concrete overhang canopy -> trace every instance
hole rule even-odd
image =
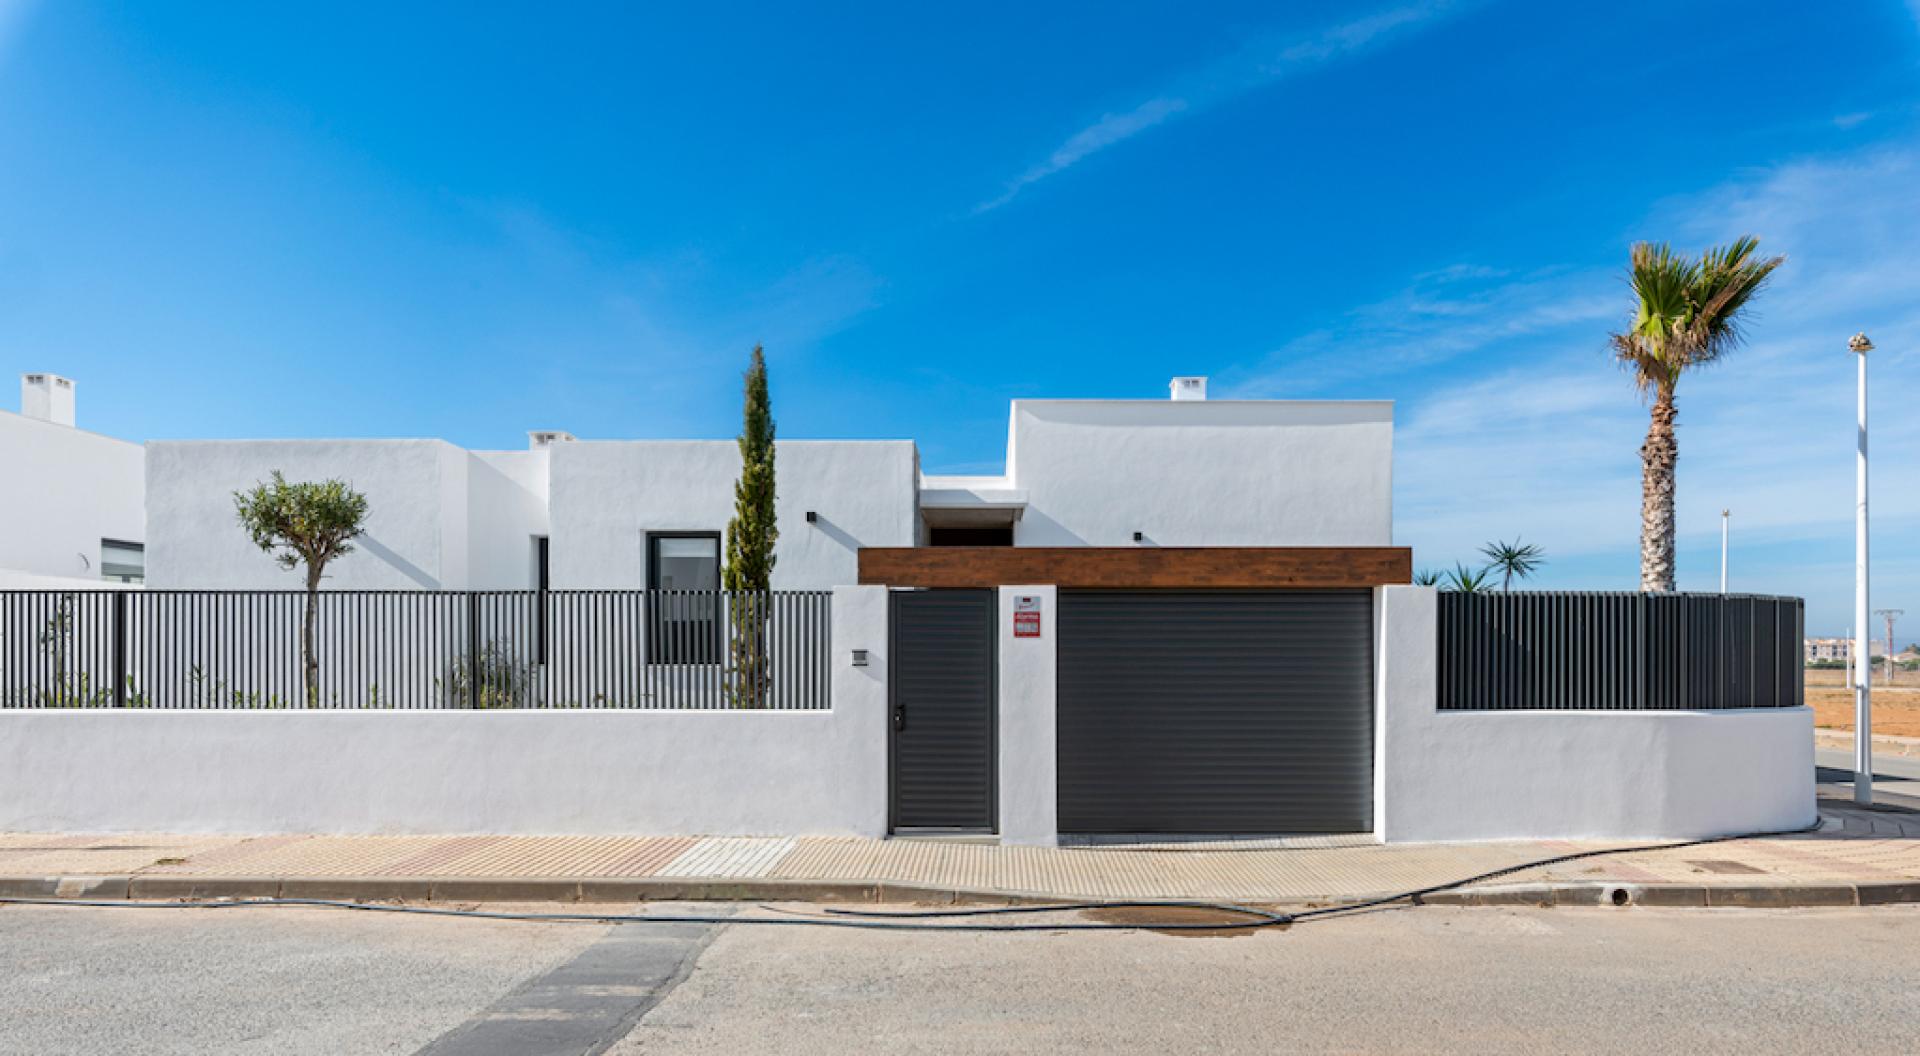
[[[919,492],[920,508],[926,524],[936,527],[981,527],[1009,525],[1020,519],[1028,503],[1027,491],[1007,486],[1003,478],[924,478]]]

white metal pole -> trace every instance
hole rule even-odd
[[[1734,512],[1723,508],[1720,512],[1720,593],[1726,593],[1726,524]]]
[[[1864,333],[1858,333],[1849,342],[1849,348],[1858,358],[1856,553],[1855,613],[1854,630],[1855,734],[1856,738],[1854,800],[1861,804],[1872,804],[1872,742],[1870,692],[1871,672],[1870,657],[1868,454],[1868,395],[1867,354],[1874,346]]]

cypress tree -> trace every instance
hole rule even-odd
[[[730,650],[731,667],[730,692],[735,707],[755,708],[764,706],[771,685],[766,631],[770,605],[768,594],[778,532],[775,517],[775,425],[771,412],[764,349],[756,344],[744,380],[743,425],[738,444],[743,468],[735,486],[736,507],[726,531],[726,558],[722,585],[729,594]]]

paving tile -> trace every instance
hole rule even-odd
[[[508,890],[501,885],[603,880],[611,894],[622,880],[648,880],[719,893],[732,881],[772,880],[805,892],[820,883],[841,884],[839,890],[996,891],[1069,898],[1193,898],[1256,901],[1350,899],[1468,880],[1478,889],[1517,885],[1658,887],[1671,884],[1717,894],[1717,901],[1764,901],[1755,888],[1803,884],[1830,891],[1871,885],[1885,899],[1920,887],[1920,814],[1855,808],[1823,800],[1823,815],[1839,826],[1821,832],[1667,848],[1642,840],[1620,853],[1530,867],[1531,862],[1623,845],[1616,842],[1548,841],[1384,846],[1363,838],[1294,838],[1252,841],[1184,841],[1044,847],[918,839],[631,836],[298,836],[228,837],[0,834],[0,877],[18,878],[36,891],[46,877],[133,876],[136,890],[192,892],[195,879],[283,880],[288,893],[334,891],[378,881],[393,892],[422,891],[445,880],[462,880],[461,891]]]
[[[767,876],[776,865],[795,848],[796,838],[705,838],[698,841],[658,869],[655,875],[666,877],[754,878]]]

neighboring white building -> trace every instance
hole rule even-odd
[[[1855,641],[1851,638],[1827,638],[1807,637],[1805,641],[1805,658],[1807,662],[1844,661],[1853,659],[1855,652]],[[1869,659],[1877,659],[1884,656],[1886,649],[1884,639],[1869,639]]]
[[[1023,400],[1012,403],[1005,474],[992,477],[922,476],[912,441],[779,441],[776,589],[825,588],[857,582],[860,549],[954,545],[1069,546],[1390,546],[1392,409],[1389,402],[1208,401],[1190,397],[1167,400]],[[468,451],[438,440],[164,441],[147,446],[149,585],[158,588],[285,588],[297,580],[252,546],[234,522],[232,494],[282,470],[290,479],[344,478],[369,498],[369,524],[354,553],[328,567],[332,589],[629,589],[662,586],[661,569],[682,568],[684,584],[714,588],[740,460],[734,441],[581,440],[557,431],[538,431],[526,451]]]
[[[47,373],[31,373],[21,376],[21,413],[0,411],[0,493],[9,497],[11,511],[0,534],[0,589],[18,589],[123,586],[143,579],[142,551],[145,540],[143,451],[140,445],[76,428],[76,384],[70,379]]]

